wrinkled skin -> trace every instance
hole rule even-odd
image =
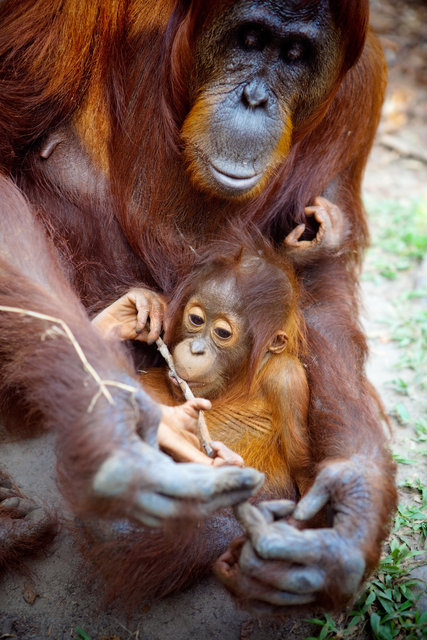
[[[279,501],[265,502],[255,507],[247,503],[236,508],[236,515],[246,532],[246,540],[223,554],[217,562],[215,569],[217,575],[231,591],[243,599],[253,608],[265,612],[279,613],[292,606],[321,604],[329,608],[343,605],[356,591],[363,577],[366,568],[363,551],[359,543],[366,538],[369,527],[363,517],[370,503],[368,490],[362,474],[357,470],[357,464],[346,461],[327,464],[317,476],[313,486],[297,505],[289,501]],[[334,512],[332,528],[300,529],[294,525],[301,526],[316,515],[329,501]],[[330,596],[337,579],[341,588],[338,600]],[[286,516],[293,516],[293,525],[287,521]]]
[[[160,527],[171,519],[186,518],[196,520],[203,519],[212,514],[217,510],[240,502],[259,489],[263,482],[263,475],[252,469],[240,469],[236,467],[222,467],[214,470],[208,466],[189,463],[177,465],[166,455],[156,451],[141,440],[136,438],[126,456],[121,452],[115,453],[104,462],[94,477],[93,488],[96,495],[101,498],[116,499],[122,496],[131,496],[126,505],[126,516],[150,527]]]
[[[192,176],[203,188],[220,196],[235,198],[248,197],[259,193],[290,149],[292,133],[320,102],[334,81],[340,51],[336,32],[331,26],[330,12],[325,1],[313,10],[290,9],[283,3],[253,3],[246,0],[239,0],[219,15],[216,2],[207,8],[204,29],[197,43],[196,61],[191,82],[196,100],[184,124],[182,132],[185,145],[185,154],[190,164]],[[222,70],[218,73],[217,60],[221,60]],[[304,100],[299,99],[303,92]]]
[[[341,255],[348,232],[345,228],[343,215],[340,209],[325,198],[320,196],[314,199],[314,205],[305,208],[304,212],[307,217],[313,217],[315,221],[319,224],[319,228],[313,240],[302,240],[301,237],[307,227],[305,223],[300,224],[286,236],[284,243],[287,249],[287,255],[292,262],[300,266],[311,263],[317,259],[321,258],[328,254],[332,257],[337,257]]]

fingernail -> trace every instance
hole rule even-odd
[[[15,507],[19,505],[19,498],[17,497],[12,497],[2,501],[1,505],[4,507]]]

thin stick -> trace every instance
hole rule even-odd
[[[107,380],[103,380],[87,359],[80,345],[68,325],[60,318],[35,311],[16,307],[0,305],[0,311],[12,313],[44,320],[60,326],[63,330],[63,334],[70,342],[82,363],[84,368],[95,381],[98,385],[99,389],[92,399],[88,408],[88,413],[91,413],[98,399],[103,395],[111,405],[115,405],[115,402],[107,387],[114,387],[122,389],[133,394],[139,390],[136,387],[115,381]],[[166,345],[162,339],[158,337],[156,344],[158,349],[168,364],[171,374],[177,382],[182,390],[186,400],[194,399],[194,395],[188,385],[176,372],[172,357]],[[208,456],[212,458],[216,456],[209,443],[211,439],[204,416],[202,411],[199,411],[198,425],[203,446]]]
[[[88,412],[91,413],[99,397],[103,395],[112,406],[115,402],[107,387],[116,387],[134,393],[138,391],[138,388],[115,381],[102,380],[97,372],[87,359],[80,345],[68,325],[62,319],[31,310],[20,308],[0,305],[0,311],[8,312],[31,317],[47,321],[60,326],[63,330],[63,334],[70,342],[87,372],[95,381],[99,385],[99,390],[94,396],[88,408]]]
[[[157,348],[167,363],[170,370],[170,375],[176,380],[182,391],[186,400],[191,400],[195,397],[186,381],[179,376],[176,371],[172,356],[168,348],[162,339],[159,337],[156,341]],[[199,411],[198,425],[201,441],[207,455],[212,458],[215,457],[215,453],[210,444],[211,439],[207,425],[202,411]]]

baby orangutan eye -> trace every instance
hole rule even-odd
[[[218,338],[221,341],[228,341],[233,335],[233,330],[232,326],[229,321],[224,318],[219,318],[213,323],[212,332],[214,338]]]
[[[226,329],[219,327],[214,330],[214,331],[217,336],[221,339],[225,340],[231,337],[232,333]]]
[[[204,324],[204,320],[201,316],[194,314],[189,314],[189,319],[191,323],[192,324],[196,326],[200,326]]]

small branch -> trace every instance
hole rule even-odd
[[[176,380],[182,391],[186,400],[191,400],[195,397],[186,381],[179,376],[176,371],[172,356],[168,348],[160,336],[156,341],[157,348],[167,363],[171,373],[171,376]],[[207,425],[202,411],[199,411],[198,426],[202,443],[206,453],[211,458],[215,457],[215,453],[210,444],[211,439]]]
[[[53,337],[62,335],[68,339],[76,352],[84,368],[87,372],[95,381],[98,385],[99,389],[92,399],[87,412],[91,413],[98,399],[103,395],[111,405],[115,404],[114,400],[107,387],[116,387],[128,391],[133,394],[138,391],[137,387],[133,387],[119,382],[107,380],[102,380],[97,372],[87,359],[80,345],[68,325],[62,319],[31,310],[14,307],[0,305],[0,311],[31,317],[50,322],[60,326],[62,330],[57,329],[56,331],[52,330],[43,334],[42,339],[47,335]]]

